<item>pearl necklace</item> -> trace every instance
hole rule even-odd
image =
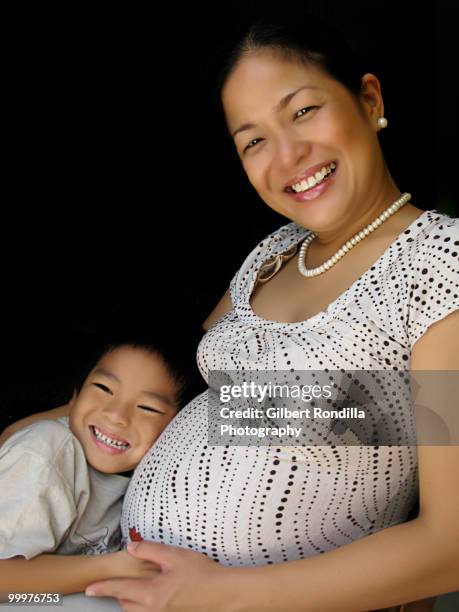
[[[306,277],[311,277],[316,276],[326,271],[336,264],[341,258],[357,244],[377,228],[411,199],[411,194],[405,193],[391,205],[374,221],[347,241],[336,253],[325,262],[316,268],[308,269],[305,266],[305,259],[308,247],[316,236],[313,232],[307,236],[301,245],[298,257],[298,269],[301,274]]]

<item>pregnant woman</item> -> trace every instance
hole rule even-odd
[[[377,133],[388,126],[378,77],[362,70],[343,40],[321,22],[300,22],[295,14],[257,21],[228,56],[219,79],[219,93],[226,124],[247,177],[265,203],[290,221],[260,242],[240,266],[228,290],[205,323],[206,333],[198,346],[197,363],[206,381],[211,370],[394,370],[459,370],[459,297],[458,276],[459,220],[433,210],[420,209],[395,185],[381,150]],[[212,446],[208,444],[208,404],[206,391],[184,407],[134,473],[125,498],[122,520],[123,537],[148,540],[128,546],[133,555],[156,561],[160,570],[153,580],[116,579],[91,585],[87,594],[117,597],[125,610],[177,610],[276,612],[377,610],[459,589],[459,495],[458,490],[459,448],[455,446]],[[419,516],[407,521],[419,493]]]

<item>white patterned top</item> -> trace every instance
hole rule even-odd
[[[124,541],[135,532],[148,539],[197,550],[225,565],[242,566],[281,562],[298,559],[329,551],[385,528],[405,521],[418,495],[417,447],[413,446],[319,446],[276,447],[210,446],[207,441],[208,421],[207,391],[203,393],[182,409],[135,471],[124,501],[122,527]],[[399,236],[364,274],[322,312],[298,324],[270,321],[257,316],[248,303],[261,266],[269,259],[288,250],[309,232],[292,222],[276,230],[252,250],[230,283],[233,307],[203,335],[197,351],[198,366],[206,381],[210,370],[409,370],[412,346],[432,324],[459,308],[459,221],[436,211],[426,211]]]

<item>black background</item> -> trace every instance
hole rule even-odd
[[[157,6],[144,12],[126,5],[95,14],[94,9],[36,9],[10,16],[7,69],[4,75],[5,128],[9,132],[2,230],[2,308],[3,387],[0,394],[1,426],[23,415],[68,401],[70,378],[100,330],[121,325],[169,329],[171,345],[194,354],[200,334],[199,326],[219,299],[246,255],[262,237],[287,221],[269,209],[252,189],[209,106],[210,88],[204,67],[223,38],[230,36],[241,19],[260,14],[274,2],[227,3]],[[290,3],[330,20],[359,48],[365,48],[381,81],[389,127],[381,136],[388,165],[400,189],[413,194],[413,201],[419,208],[440,210],[455,215],[454,171],[450,163],[456,135],[454,129],[452,30],[456,12],[454,2],[302,2]]]

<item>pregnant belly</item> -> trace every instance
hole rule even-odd
[[[184,407],[136,469],[125,496],[121,523],[124,541],[137,534],[146,539],[191,549],[203,553],[225,565],[254,565],[299,559],[327,551],[404,520],[414,503],[417,491],[417,467],[415,447],[348,447],[341,446],[279,447],[208,446],[207,391]]]

